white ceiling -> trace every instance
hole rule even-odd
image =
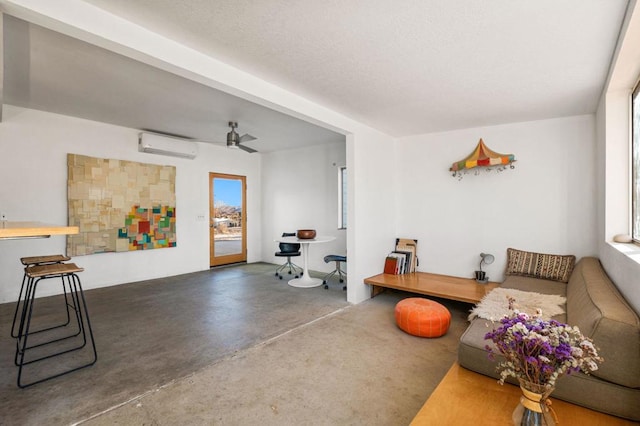
[[[322,1],[256,0],[83,0],[89,3],[250,73],[395,137],[462,128],[593,113],[603,89],[628,0],[547,0],[525,1],[503,0],[328,0]],[[207,139],[203,132],[212,132],[224,138],[226,122],[232,114],[240,123],[239,133],[247,132],[262,138],[251,146],[259,149],[259,143],[271,150],[272,138],[289,128],[293,138],[272,149],[280,149],[309,133],[323,140],[338,140],[342,136],[240,100],[224,99],[221,106],[211,90],[191,82],[178,80],[105,51],[90,57],[97,65],[88,70],[85,55],[91,55],[89,46],[75,40],[55,41],[55,48],[33,29],[30,41],[44,44],[30,55],[39,55],[42,64],[31,64],[32,73],[37,65],[51,71],[51,63],[62,67],[58,72],[70,76],[72,65],[86,71],[63,82],[43,74],[35,82],[5,75],[5,100],[20,96],[21,84],[46,94],[51,103],[75,104],[76,109],[92,110],[97,103],[118,105],[130,122],[141,114],[151,128],[163,124],[163,131]],[[107,85],[103,90],[85,89],[69,102],[62,101],[80,84],[95,88]],[[102,121],[112,122],[122,120],[110,108]],[[215,121],[217,128],[202,128],[202,122]],[[251,121],[257,113],[272,117]],[[164,117],[160,123],[152,117]]]
[[[229,121],[238,121],[238,134],[250,133],[259,139],[243,144],[263,152],[344,141],[343,135],[300,120],[114,53],[79,40],[54,32],[10,16],[5,16],[4,27],[4,103],[41,110],[138,129],[171,134],[201,141],[225,144]]]

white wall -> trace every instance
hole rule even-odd
[[[329,272],[335,267],[334,263],[326,264],[322,258],[328,254],[346,255],[346,230],[338,228],[338,172],[340,167],[346,166],[346,143],[336,143],[325,145],[267,153],[262,155],[262,249],[264,261],[280,264],[285,259],[276,257],[277,245],[274,240],[284,232],[294,232],[298,229],[315,229],[319,235],[336,237],[335,241],[309,246],[308,266],[310,270]],[[302,267],[302,258],[292,260]]]
[[[630,173],[629,169],[630,161],[630,95],[640,75],[640,6],[635,0],[630,2],[622,31],[619,38],[616,52],[610,71],[609,79],[601,97],[596,115],[598,156],[597,160],[597,174],[599,181],[597,195],[598,213],[598,230],[599,256],[604,269],[631,306],[640,314],[640,247],[635,244],[620,244],[612,243],[613,236],[617,234],[630,234]]]
[[[393,162],[393,139],[340,113],[313,102],[205,55],[156,34],[83,2],[68,2],[62,8],[47,0],[3,0],[3,9],[17,17],[91,43],[254,102],[331,129],[347,135],[347,158],[349,197],[347,240],[349,263],[347,299],[356,304],[368,297],[368,287],[361,281],[367,276],[379,273],[387,242],[394,234],[394,228],[386,224],[393,212],[387,201],[393,199],[394,193],[389,175]],[[381,207],[380,199],[385,201]]]
[[[208,210],[209,194],[208,173],[213,171],[247,176],[248,262],[261,261],[261,164],[260,156],[201,143],[198,159],[190,160],[137,152],[137,130],[4,105],[3,121],[0,127],[0,148],[2,165],[0,172],[0,211],[7,214],[9,220],[31,220],[57,224],[67,224],[67,172],[66,157],[67,153],[176,166],[177,238],[177,247],[136,252],[100,254],[74,257],[75,262],[86,269],[82,276],[83,284],[86,289],[209,269]],[[49,239],[0,241],[0,303],[16,300],[22,275],[19,257],[65,252],[65,236],[54,236]],[[205,215],[205,221],[197,221],[197,215]]]
[[[394,242],[395,235],[394,214],[396,199],[396,174],[393,169],[395,154],[395,141],[386,135],[363,127],[351,135],[347,136],[348,208],[348,216],[347,243],[349,268],[347,298],[351,303],[357,303],[370,298],[370,287],[362,282],[365,278],[382,272],[385,257]]]
[[[395,168],[398,180],[398,199],[396,215],[397,236],[418,239],[420,270],[470,278],[478,266],[481,252],[495,254],[496,262],[486,268],[491,280],[502,281],[506,265],[506,249],[510,247],[530,251],[560,254],[573,254],[579,257],[597,255],[596,231],[595,130],[594,117],[590,115],[470,129],[405,138],[398,141]],[[472,170],[459,181],[448,170],[453,162],[461,160],[472,152],[480,138],[494,151],[505,154],[513,153],[516,158],[515,169],[501,172],[480,170],[477,176]]]
[[[363,278],[380,272],[383,258],[396,236],[392,225],[394,209],[394,175],[388,171],[393,163],[394,150],[393,139],[362,126],[355,135],[348,135],[345,143],[267,154],[249,154],[201,143],[198,158],[193,160],[139,153],[137,149],[137,130],[5,105],[0,130],[1,163],[0,178],[5,184],[0,186],[0,209],[11,220],[32,220],[58,224],[67,224],[67,174],[66,153],[177,166],[176,184],[178,244],[176,248],[124,253],[109,253],[75,257],[74,261],[86,269],[81,278],[86,289],[131,282],[209,269],[208,224],[208,173],[212,171],[247,176],[248,220],[248,262],[274,261],[275,237],[284,230],[314,226],[320,233],[337,236],[335,242],[324,244],[318,255],[312,257],[310,268],[328,272],[332,265],[323,264],[322,258],[325,253],[350,253],[348,265],[349,283],[347,299],[354,304],[369,298],[369,287],[363,284]],[[16,300],[22,275],[19,257],[65,252],[65,236],[55,236],[48,239],[0,241],[0,303]],[[346,163],[348,176],[348,230],[337,230],[337,169]],[[206,221],[197,221],[198,215],[205,215]]]

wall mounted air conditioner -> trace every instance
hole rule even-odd
[[[178,138],[152,133],[143,132],[139,134],[138,151],[143,152],[192,159],[196,157],[198,152],[198,147],[197,143],[184,139]]]

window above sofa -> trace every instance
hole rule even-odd
[[[632,97],[632,150],[631,161],[632,165],[631,190],[631,195],[632,205],[631,209],[632,227],[632,237],[636,242],[640,242],[640,82],[634,89]]]

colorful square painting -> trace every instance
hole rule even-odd
[[[73,154],[68,154],[68,206],[69,226],[79,226],[80,234],[67,236],[67,255],[74,256],[108,252],[118,252],[172,247],[176,247],[175,167],[147,164],[121,160],[103,159]]]

